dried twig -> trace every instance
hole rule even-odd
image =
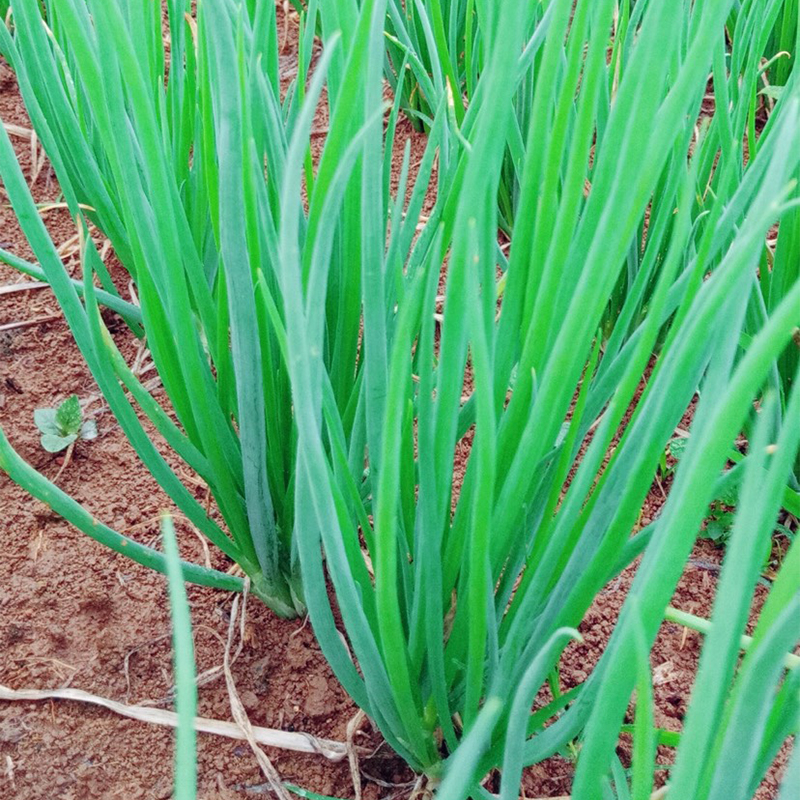
[[[49,283],[34,281],[27,281],[19,283],[11,284],[0,286],[0,296],[45,288],[49,287]]]
[[[177,727],[177,714],[167,710],[124,704],[77,689],[35,690],[27,689],[15,690],[0,684],[0,700],[11,701],[37,701],[59,699],[87,703],[103,707],[117,714],[144,722],[170,727]],[[252,726],[250,731],[255,742],[264,746],[304,753],[318,754],[336,763],[347,758],[347,747],[345,743],[315,737],[309,734]],[[225,721],[196,717],[194,727],[198,732],[212,734],[238,740],[248,739],[238,724]]]
[[[255,755],[261,769],[272,789],[280,800],[291,800],[288,792],[284,787],[279,775],[271,761],[259,744],[254,735],[254,731],[237,691],[230,667],[230,656],[236,625],[240,597],[236,595],[233,602],[224,659],[224,669],[227,688],[233,717]],[[242,597],[242,609],[240,629],[240,637],[244,639],[244,629],[247,593],[249,586],[249,581],[245,580],[245,590]]]
[[[25,139],[29,141],[31,140],[33,131],[29,128],[9,123],[3,123],[3,126],[8,134],[12,136]]]
[[[55,477],[53,478],[52,482],[55,486],[71,461],[74,450],[75,442],[71,442],[68,446],[65,453],[64,459]]]
[[[43,324],[56,321],[61,319],[61,315],[49,315],[47,316],[0,325],[0,333],[30,327],[34,327]]]
[[[16,786],[14,768],[14,763],[10,755],[6,755],[5,775],[13,790],[16,790]]]
[[[366,718],[365,711],[359,710],[348,723],[346,731],[346,742],[348,753],[348,757],[354,789],[354,796],[355,800],[362,800],[362,789],[359,765],[359,758],[354,739],[356,733]]]

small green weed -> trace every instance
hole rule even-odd
[[[701,537],[710,540],[718,546],[722,546],[726,544],[731,534],[735,517],[735,511],[720,500],[714,500],[710,507],[710,512],[705,528],[701,533]]]
[[[736,516],[736,509],[739,504],[740,480],[733,472],[726,476],[730,478],[719,489],[718,495],[710,504],[704,527],[700,532],[700,538],[708,540],[718,547],[724,547],[728,545],[733,529]],[[662,460],[661,472],[665,477],[673,474],[684,453],[688,441],[687,437],[678,437],[669,442]],[[786,536],[789,541],[793,541],[793,532],[782,523],[775,523],[773,536]],[[771,536],[765,543],[764,568],[768,568],[771,562],[773,541]],[[666,451],[677,463],[671,466],[666,465]]]
[[[710,540],[719,546],[725,545],[730,536],[735,518],[735,508],[738,498],[738,482],[733,482],[726,486],[723,492],[711,502],[705,526],[700,535],[702,538]],[[665,478],[673,475],[684,454],[688,441],[687,437],[677,437],[669,442],[661,463],[661,473]],[[667,451],[676,463],[668,466],[666,459]]]
[[[42,408],[34,410],[34,421],[41,434],[41,444],[44,449],[52,453],[60,452],[75,443],[78,439],[85,440],[91,440],[97,438],[97,426],[93,420],[83,420],[83,414],[77,395],[72,395],[55,408]]]

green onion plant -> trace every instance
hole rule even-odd
[[[579,760],[577,797],[601,797],[624,711],[633,689],[630,618],[637,619],[641,646],[649,650],[733,443],[796,322],[800,287],[795,281],[746,347],[739,344],[760,253],[769,227],[796,204],[797,88],[784,94],[773,112],[772,128],[742,179],[741,149],[718,139],[715,172],[732,193],[724,203],[707,198],[700,232],[692,217],[708,130],[695,128],[715,52],[722,50],[729,3],[687,3],[679,16],[669,3],[646,3],[608,117],[599,119],[600,94],[609,84],[607,49],[615,3],[552,2],[550,9],[531,111],[518,214],[507,265],[497,258],[497,194],[526,33],[534,10],[524,4],[500,4],[490,56],[460,132],[469,144],[429,252],[429,264],[407,274],[410,284],[387,331],[388,359],[365,427],[371,494],[356,492],[364,450],[359,439],[356,456],[326,398],[321,334],[312,297],[324,295],[328,276],[322,268],[306,286],[294,272],[296,225],[288,215],[281,231],[281,280],[298,438],[296,499],[298,543],[312,621],[325,652],[347,689],[378,723],[387,739],[415,768],[443,780],[443,797],[468,797],[493,767],[503,768],[503,797],[517,797],[521,765],[547,757],[575,740],[587,724],[604,732]],[[557,670],[559,657],[599,590],[648,546],[664,557],[648,556],[608,657],[587,684],[557,695],[551,704],[530,713],[535,696]],[[654,284],[646,315],[637,320],[638,293],[627,294],[620,311],[631,322],[613,351],[602,350],[601,322],[632,241],[654,195],[673,212],[664,261],[649,268]],[[680,467],[684,482],[658,521],[631,538],[661,452],[698,388],[696,457]],[[616,435],[659,339],[660,357],[618,442]],[[341,641],[325,586],[326,574],[333,584],[350,648]],[[453,454],[467,441],[470,457],[461,487],[454,484]],[[437,280],[444,259],[447,267],[443,321],[435,327]],[[286,177],[300,181],[301,139],[292,151]],[[380,303],[380,295],[365,297],[364,337],[370,336],[370,303]],[[786,417],[788,448],[796,448],[797,420]],[[661,247],[660,238],[650,234],[642,248]],[[504,288],[498,313],[498,266]],[[602,701],[609,713],[591,715]]]
[[[752,106],[762,58],[797,3],[696,0],[398,3],[393,0],[334,0],[301,5],[300,68],[292,86],[281,86],[273,3],[203,0],[194,19],[189,4],[171,1],[169,70],[155,6],[142,0],[50,0],[44,27],[33,0],[12,0],[15,26],[0,39],[84,236],[81,282],[69,278],[41,221],[6,136],[0,131],[0,173],[39,265],[4,259],[50,282],[90,369],[138,454],[187,517],[250,575],[255,592],[280,614],[308,612],[319,642],[339,680],[396,751],[448,800],[485,796],[484,778],[499,768],[502,800],[517,798],[522,768],[562,751],[576,755],[575,798],[650,797],[658,742],[678,743],[655,728],[648,656],[708,507],[730,476],[724,469],[743,431],[751,444],[740,466],[741,500],[691,708],[670,778],[676,797],[750,796],[781,742],[798,730],[798,669],[785,659],[797,642],[798,547],[788,552],[741,664],[736,666],[765,538],[772,529],[798,449],[800,410],[796,363],[787,358],[800,318],[796,225],[800,194],[800,78],[790,70],[761,130]],[[581,686],[565,687],[558,676],[561,656],[602,587],[643,556],[606,654]],[[21,461],[0,433],[0,467],[88,533],[162,571],[164,557],[106,528]],[[134,376],[105,328],[99,305],[115,303],[150,349],[176,420]],[[414,180],[406,148],[397,192],[389,191],[398,114],[414,93],[407,72],[423,87],[428,146]],[[644,529],[638,519],[666,446],[695,396],[691,436],[663,512]],[[211,489],[226,527],[216,524],[179,481],[139,422],[138,409]],[[122,300],[90,237],[90,223],[107,236],[136,286],[140,307]],[[184,577],[229,588],[240,579],[186,564]],[[318,103],[328,103],[328,131],[320,153],[310,147]],[[634,736],[630,771],[614,752],[621,733]],[[382,79],[388,62],[395,76],[393,104],[387,110]],[[741,759],[744,789],[730,786],[733,759]],[[509,154],[513,162],[513,226],[507,206]],[[700,122],[711,76],[715,105]],[[420,217],[428,191],[435,191],[435,207]],[[756,24],[763,4],[770,15],[766,31]],[[453,470],[456,455],[467,456],[463,475]],[[623,722],[634,691],[634,724]]]
[[[311,9],[301,32],[299,77],[282,93],[274,3],[202,3],[197,20],[190,15],[190,2],[169,2],[169,65],[162,37],[160,3],[52,0],[43,21],[37,0],[14,0],[14,31],[0,30],[0,49],[14,67],[33,123],[51,159],[69,207],[84,232],[83,281],[70,281],[37,215],[7,141],[2,142],[4,183],[39,264],[29,264],[11,253],[0,254],[9,264],[50,282],[89,367],[136,452],[184,514],[251,577],[253,588],[276,612],[290,616],[304,610],[294,541],[294,427],[280,319],[283,312],[276,281],[277,244],[287,143],[303,100],[317,19],[332,42],[354,27],[357,14],[347,2]],[[324,160],[315,169],[307,136],[304,151],[308,213],[298,190],[292,201],[304,218],[297,237],[330,237],[332,279],[320,319],[326,330],[325,359],[333,379],[332,391],[339,412],[356,426],[363,373],[359,366],[362,239],[386,237],[391,145],[372,154],[377,200],[346,189],[342,211],[330,205],[331,188],[342,184],[340,163],[353,164],[361,152],[347,140],[368,122],[358,104],[359,82],[341,88],[353,37],[329,48],[328,98],[331,115],[347,122],[331,133]],[[105,330],[99,302],[121,312],[148,346],[176,420],[145,390]],[[207,483],[226,526],[212,519],[161,456],[133,408],[138,407],[175,453]],[[409,246],[442,133],[432,135],[406,225],[401,204],[392,231],[395,270]],[[88,235],[90,224],[102,231],[135,284],[139,306],[123,301]],[[368,204],[385,210],[373,216],[382,233],[362,227],[359,208]],[[380,126],[382,107],[370,108],[370,124]],[[299,269],[307,273],[311,261],[309,248]],[[397,117],[397,105],[389,113],[390,129]]]
[[[386,51],[385,74],[395,95],[400,95],[403,110],[418,127],[423,128],[435,112],[441,99],[449,93],[452,99],[453,114],[460,123],[463,119],[466,104],[472,98],[478,77],[477,50],[479,31],[489,29],[479,24],[478,13],[487,14],[486,4],[476,3],[472,0],[417,0],[405,3],[400,0],[392,0],[387,4],[385,28]]]
[[[744,2],[732,17],[734,21],[728,28],[732,44],[727,71],[720,57],[714,71],[715,86],[725,86],[724,97],[729,99],[731,113],[726,113],[724,103],[719,103],[713,122],[719,121],[721,130],[729,130],[737,140],[746,140],[748,159],[770,140],[777,117],[770,113],[776,99],[791,89],[795,81],[792,65],[798,49],[800,10],[796,2],[772,2],[763,4]],[[800,276],[800,212],[794,209],[789,212],[778,230],[771,233],[762,252],[755,291],[747,315],[744,336],[749,337],[762,326],[767,315],[777,306]],[[793,334],[793,339],[787,346],[770,374],[769,389],[781,399],[774,409],[776,427],[784,414],[800,360],[800,334]],[[788,478],[790,490],[800,492],[800,453]],[[710,164],[714,154],[708,153],[705,161]],[[717,192],[718,186],[709,182],[709,188]],[[752,413],[747,428],[755,424]],[[794,172],[794,180],[800,179],[800,172]]]
[[[243,198],[227,196],[218,176],[227,165],[216,158],[216,139],[225,139],[228,154],[238,152],[229,136],[223,96],[208,75],[218,69],[216,36],[239,30],[238,56],[245,58],[245,29],[253,36],[248,15],[215,27],[201,19],[196,32],[184,16],[184,4],[170,3],[170,66],[167,84],[160,3],[50,2],[43,25],[37,1],[13,3],[14,35],[0,31],[3,52],[15,68],[30,116],[52,161],[71,212],[85,215],[78,224],[85,233],[83,303],[69,281],[28,195],[6,140],[4,182],[44,275],[52,285],[84,357],[136,451],[184,513],[211,540],[252,575],[254,585],[279,613],[290,614],[303,605],[291,564],[290,526],[282,516],[290,478],[289,431],[280,431],[267,449],[268,417],[288,401],[279,371],[270,368],[277,346],[272,338],[259,339],[253,268],[238,253],[231,256],[228,270],[221,259],[223,220],[227,214],[243,212]],[[94,275],[111,297],[118,292],[88,236],[88,221],[100,227],[135,282],[149,348],[179,424],[142,388],[105,329],[94,292]],[[228,527],[226,532],[211,518],[160,455],[130,403],[136,402],[178,455],[207,482]],[[253,67],[248,81],[236,89],[257,97],[280,120],[272,58],[249,47]],[[268,141],[280,146],[280,135],[264,135],[252,146],[265,149]],[[258,23],[267,31],[275,16],[263,10]],[[269,204],[268,184],[261,178],[260,202]],[[225,14],[225,7],[213,3],[216,14]]]

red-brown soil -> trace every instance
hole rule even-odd
[[[100,547],[0,475],[0,685],[42,689],[70,686],[134,705],[164,698],[172,684],[169,612],[165,579]],[[0,702],[0,796],[18,800],[108,798],[155,800],[172,796],[172,732],[76,702]],[[300,731],[344,741],[348,723],[357,711],[328,668],[307,624],[278,619],[256,601],[249,604],[244,645],[232,671],[252,724]],[[41,449],[32,414],[36,407],[51,406],[74,392],[84,401],[98,392],[48,289],[0,295],[0,325],[54,316],[54,320],[0,334],[0,423],[23,457],[52,479],[63,461]],[[79,444],[58,483],[100,520],[145,542],[157,538],[159,513],[171,504],[138,459],[99,397],[87,409],[96,417],[100,435],[96,441]],[[652,654],[660,726],[679,731],[699,658],[700,636],[673,624],[665,624]],[[208,735],[199,735],[199,786],[202,800],[230,800],[266,794],[265,780],[247,744]],[[632,567],[601,594],[581,627],[586,643],[568,649],[561,674],[566,686],[584,679],[604,648],[632,578]],[[199,672],[221,664],[232,597],[213,590],[189,586]],[[281,751],[268,751],[281,777],[314,792],[346,798],[354,793],[349,765]],[[366,799],[409,797],[415,777],[366,725],[360,743],[378,748],[374,756],[360,761]],[[703,541],[698,544],[673,601],[680,609],[709,616],[722,553]],[[527,770],[523,784],[526,797],[555,797],[569,793],[573,764],[557,757]],[[29,127],[12,72],[3,64],[0,68],[0,116],[4,122]],[[199,713],[207,718],[232,719],[223,677],[199,689]],[[4,196],[0,210],[0,246],[22,257],[31,256]],[[67,241],[76,231],[65,211],[51,211],[44,216],[57,245]],[[182,556],[202,562],[205,552],[189,525],[177,520]],[[56,200],[59,190],[47,164],[32,187],[37,201]],[[114,332],[126,357],[134,355],[136,343],[122,324]],[[652,520],[664,498],[657,486],[648,498],[642,522]],[[26,177],[31,175],[31,143],[14,140]],[[758,797],[775,798],[781,768],[775,767]],[[0,265],[0,286],[28,280]],[[214,566],[225,568],[225,558],[211,551]]]

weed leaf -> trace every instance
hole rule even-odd
[[[73,395],[59,405],[55,415],[55,420],[62,434],[66,435],[71,434],[76,434],[80,431],[82,414],[80,404],[77,396]]]
[[[62,436],[50,433],[44,433],[41,438],[42,447],[49,452],[55,453],[65,449],[77,439],[77,434],[70,434],[66,436]]]
[[[97,438],[98,434],[97,425],[94,420],[90,420],[83,422],[80,428],[80,438],[83,440],[92,440]]]
[[[56,408],[41,408],[34,411],[34,421],[36,426],[42,434],[60,435],[60,430],[56,420]]]

